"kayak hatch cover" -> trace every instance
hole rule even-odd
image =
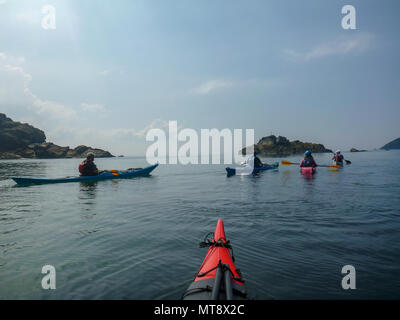
[[[200,243],[200,247],[209,247],[207,254],[194,279],[182,297],[183,300],[245,300],[247,297],[247,292],[239,269],[235,267],[233,254],[231,252],[232,248],[229,241],[226,240],[224,229],[224,225],[222,220],[218,220],[212,241],[207,238],[210,234],[206,236],[205,241]]]
[[[73,177],[52,179],[46,178],[40,178],[18,177],[12,177],[13,180],[19,185],[49,184],[59,183],[80,182],[89,182],[107,180],[130,178],[143,176],[147,176],[159,165],[157,164],[141,169],[135,170],[119,171],[117,175],[110,172],[105,172],[100,174],[96,176],[87,176]]]

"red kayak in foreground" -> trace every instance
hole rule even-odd
[[[207,254],[199,270],[196,275],[194,280],[182,297],[185,300],[229,300],[246,299],[247,294],[241,274],[234,264],[234,259],[230,242],[226,240],[224,229],[224,225],[222,220],[218,220],[212,241],[206,238],[204,242],[200,243],[200,247],[209,247]]]
[[[316,172],[316,168],[314,167],[301,167],[301,172],[302,174],[311,175],[315,173]]]

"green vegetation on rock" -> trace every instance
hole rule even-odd
[[[313,153],[330,153],[333,151],[325,148],[322,144],[318,144],[306,142],[302,142],[298,140],[293,141],[289,141],[286,137],[281,136],[269,135],[271,136],[263,137],[256,145],[255,143],[254,148],[260,156],[271,157],[280,157],[293,155],[302,154],[307,150],[309,150]],[[253,146],[242,149],[242,154],[247,154],[252,152]]]
[[[13,151],[18,149],[23,148],[30,144],[35,143],[42,143],[46,141],[46,137],[43,131],[36,128],[28,124],[24,124],[19,122],[15,122],[2,113],[0,113],[0,153]]]

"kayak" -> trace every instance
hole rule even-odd
[[[72,177],[51,179],[49,178],[40,178],[18,177],[12,177],[13,180],[19,185],[47,184],[61,183],[80,182],[89,182],[107,180],[130,178],[142,176],[147,176],[159,165],[157,164],[141,169],[121,171],[118,171],[118,173],[105,172],[100,174],[96,176],[86,176]]]
[[[301,172],[302,174],[311,175],[315,173],[316,173],[316,168],[314,167],[301,167]]]
[[[246,175],[250,174],[249,169],[251,169],[247,167],[233,168],[228,168],[230,167],[226,168],[226,169],[228,177],[238,174],[242,174],[244,173]],[[270,165],[268,164],[258,168],[253,168],[252,172],[250,173],[255,174],[256,174],[262,171],[264,171],[272,169],[276,169],[279,167],[279,163],[277,162],[275,162]]]
[[[231,252],[232,248],[229,241],[226,240],[224,229],[224,225],[222,220],[218,220],[212,241],[206,238],[205,241],[200,243],[200,247],[209,247],[207,254],[194,279],[182,297],[183,300],[245,300],[247,296],[247,292],[239,269],[235,267],[233,254]]]

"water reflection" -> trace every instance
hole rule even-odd
[[[96,196],[96,191],[98,183],[97,181],[93,181],[89,182],[80,182],[80,191],[79,198],[82,198],[82,193],[88,197],[84,197],[85,199],[89,198],[94,199]]]
[[[330,169],[329,168],[328,173],[334,175],[338,173],[340,169]]]
[[[283,170],[281,171],[282,181],[285,183],[290,181],[291,180],[292,180],[293,175],[291,170]]]
[[[88,219],[92,219],[95,215],[96,217],[96,207],[95,209],[96,202],[96,198],[97,192],[98,182],[80,182],[79,185],[79,191],[78,196],[79,204],[83,214],[83,218]]]
[[[305,173],[301,173],[302,176],[304,180],[308,181],[312,181],[314,179],[314,175],[316,174]]]

